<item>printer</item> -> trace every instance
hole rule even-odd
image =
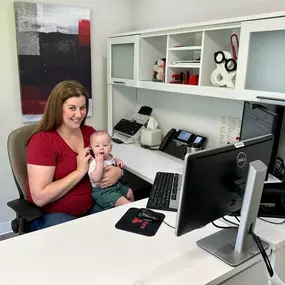
[[[141,131],[143,127],[148,121],[150,118],[150,113],[151,115],[152,108],[151,108],[147,106],[142,106],[138,113],[134,113],[133,115],[123,117],[114,127],[114,133],[112,137],[112,140],[116,142],[121,143],[129,144],[137,142],[140,138],[141,134]]]

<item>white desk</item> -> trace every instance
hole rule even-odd
[[[116,208],[43,230],[0,242],[0,284],[19,285],[65,285],[91,284],[110,285],[115,284],[134,285],[136,281],[142,281],[141,285],[187,285],[191,284],[200,285],[205,284],[212,285],[222,283],[228,285],[250,284],[254,283],[260,285],[267,284],[264,266],[260,255],[235,268],[231,267],[195,245],[196,241],[218,230],[210,224],[202,229],[194,231],[179,238],[174,235],[174,230],[163,223],[154,237],[146,237],[122,231],[116,229],[115,224],[130,207],[145,207],[146,199],[134,203]],[[137,145],[114,145],[114,155],[124,160],[128,169],[149,182],[153,182],[155,175],[157,171],[171,171],[182,173],[183,162],[160,152],[153,152],[144,149]],[[275,252],[284,252],[285,244],[285,225],[275,226],[257,220],[256,233],[271,244],[274,256]],[[175,226],[176,213],[170,212],[164,212],[166,216],[165,222]]]
[[[219,284],[227,280],[227,284],[235,284],[236,278],[243,278],[243,270],[250,267],[250,272],[254,272],[255,267],[261,259],[260,255],[238,267],[233,268],[196,246],[196,241],[218,230],[211,225],[178,238],[173,234],[174,230],[163,223],[154,237],[146,237],[118,230],[114,227],[116,223],[129,207],[145,207],[146,199],[130,204],[43,230],[0,242],[0,283],[14,285],[64,285],[93,284],[108,285],[115,284],[132,285],[140,279],[144,285],[209,284]],[[256,232],[264,237],[276,247],[284,245],[285,231],[281,225],[282,230],[259,221]],[[174,226],[176,213],[166,213],[166,222]],[[264,276],[260,273],[258,277],[251,274],[255,281]],[[249,284],[248,278],[239,284]],[[271,234],[273,227],[275,232],[273,237]],[[265,277],[264,282],[255,284],[265,284]],[[262,269],[264,265],[260,262]]]
[[[126,169],[139,177],[152,184],[155,178],[156,172],[160,171],[169,172],[174,172],[182,174],[183,166],[183,161],[160,151],[155,150],[151,150],[143,148],[138,144],[129,144],[131,145],[119,144],[113,143],[112,154],[117,157],[123,160],[126,166]]]
[[[156,172],[160,171],[165,172],[174,172],[182,174],[183,170],[183,162],[182,160],[157,150],[151,150],[143,148],[138,144],[129,144],[129,145],[113,143],[112,154],[117,157],[123,160],[126,166],[126,169],[139,177],[152,184],[155,178]],[[268,182],[279,182],[280,180],[269,174]]]

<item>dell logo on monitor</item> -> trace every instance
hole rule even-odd
[[[245,153],[244,152],[240,152],[237,157],[237,164],[239,168],[240,168],[244,167],[247,161],[247,157]]]

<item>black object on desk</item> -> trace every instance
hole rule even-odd
[[[147,208],[168,211],[177,211],[179,199],[181,182],[182,176],[176,173],[164,172],[157,172],[151,191],[147,204]]]
[[[165,217],[165,215],[160,213],[155,212],[155,216],[158,220],[157,221],[153,219],[145,218],[141,217],[140,219],[138,216],[142,209],[134,208],[130,208],[117,223],[115,226],[118,229],[138,234],[148,236],[154,236],[159,228]]]
[[[282,181],[282,183],[268,183],[264,184],[264,188],[263,191],[259,208],[258,217],[279,218],[285,218],[285,185]],[[235,212],[232,215],[240,216],[240,210]]]

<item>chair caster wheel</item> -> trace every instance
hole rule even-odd
[[[19,227],[20,227],[18,219],[15,219],[11,221],[11,227],[14,233],[18,233],[19,231]]]

